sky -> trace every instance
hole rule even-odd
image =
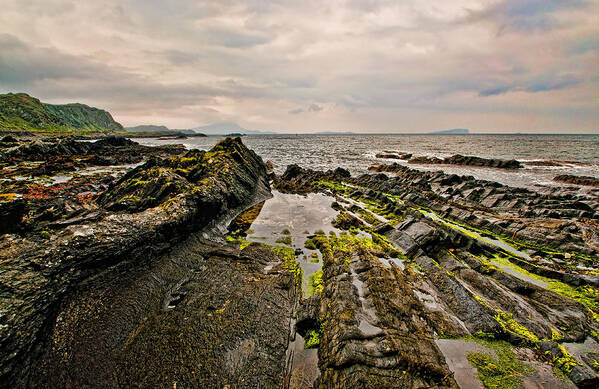
[[[248,129],[284,132],[343,131],[370,132],[421,132],[463,127],[475,132],[599,133],[599,0],[329,0],[254,0],[250,1],[122,0],[91,1],[45,0],[2,0],[0,19],[0,93],[25,92],[51,103],[79,102],[106,109],[123,125],[155,124],[176,128],[189,128],[221,121],[233,121]]]

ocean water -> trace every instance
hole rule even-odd
[[[422,155],[444,157],[456,154],[473,155],[487,158],[516,159],[522,161],[555,160],[577,162],[565,166],[553,167],[528,166],[524,169],[513,171],[480,167],[474,167],[439,165],[422,165],[408,164],[408,166],[423,170],[438,170],[463,175],[472,175],[477,178],[495,181],[508,185],[539,190],[564,184],[552,182],[557,174],[568,174],[599,177],[599,135],[264,135],[256,136],[249,135],[243,137],[243,142],[261,156],[265,161],[269,160],[277,166],[276,171],[281,173],[287,165],[294,163],[306,168],[325,170],[341,167],[348,169],[353,174],[366,174],[369,166],[376,162],[389,163],[394,161],[405,164],[405,161],[376,159],[375,154],[386,151],[405,152],[418,156]],[[209,136],[209,137],[168,140],[161,140],[153,138],[137,139],[140,143],[150,145],[182,143],[187,147],[208,150],[223,137]]]

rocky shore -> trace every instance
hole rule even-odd
[[[123,387],[314,388],[518,388],[522,387],[589,388],[599,387],[599,197],[592,191],[577,195],[560,189],[544,194],[469,177],[413,169],[402,164],[374,165],[371,174],[352,176],[347,170],[313,171],[291,164],[281,176],[274,176],[262,159],[236,138],[225,138],[209,151],[189,150],[174,146],[146,147],[116,136],[89,143],[66,138],[24,142],[7,136],[0,141],[2,150],[0,178],[0,285],[0,387]],[[454,156],[447,163],[517,169],[520,163]],[[384,158],[411,158],[387,151]]]
[[[399,165],[394,168],[395,178],[382,174],[353,177],[341,170],[318,173],[291,165],[275,184],[279,190],[301,192],[326,191],[337,197],[342,209],[362,220],[353,225],[359,230],[370,233],[373,242],[389,242],[404,260],[402,266],[387,269],[375,260],[366,265],[359,261],[365,250],[380,258],[370,246],[360,244],[347,252],[341,276],[335,262],[324,262],[324,289],[312,320],[323,325],[321,339],[343,339],[335,350],[320,347],[319,351],[321,372],[335,365],[331,358],[345,368],[344,361],[349,358],[366,373],[358,373],[377,380],[386,375],[372,370],[385,366],[389,375],[393,375],[393,360],[417,356],[427,359],[407,362],[406,366],[414,366],[412,381],[404,387],[418,387],[413,380],[422,376],[418,366],[436,366],[440,378],[445,367],[440,349],[427,345],[428,339],[454,339],[465,342],[473,338],[495,343],[504,341],[519,349],[525,347],[559,368],[579,387],[596,387],[599,383],[594,362],[598,326],[597,261],[599,254],[597,198],[579,198],[539,195],[534,192],[506,187],[495,183],[436,172],[423,172]],[[361,280],[367,287],[357,287],[357,296],[364,295],[363,304],[374,297],[375,314],[368,323],[375,328],[369,338],[364,331],[353,330],[363,339],[360,347],[351,336],[338,335],[340,323],[331,327],[330,294],[345,288],[337,299],[346,300],[343,306],[356,314],[357,308],[350,308],[353,294],[343,286],[342,279]],[[587,338],[595,347],[583,355],[572,356],[562,344],[584,342]],[[403,336],[400,350],[388,346],[390,332],[407,330],[407,334],[421,334],[413,338]],[[370,274],[374,266],[376,273],[387,273],[395,282],[383,287],[384,293],[378,296],[376,276]],[[398,311],[393,318],[406,317],[388,328],[386,314]],[[345,249],[349,244],[328,239],[329,248],[334,245]],[[483,383],[490,379],[484,372],[484,365],[477,366]],[[346,383],[353,382],[338,371],[336,377]],[[452,385],[453,383],[436,381],[428,386]],[[369,212],[385,219],[359,216]],[[349,323],[358,328],[362,324],[358,318]],[[499,366],[494,374],[510,374]],[[333,258],[339,258],[342,252],[334,251]],[[338,387],[327,382],[323,387]],[[344,240],[351,241],[351,231]]]
[[[376,158],[383,159],[393,159],[406,160],[411,164],[415,164],[428,165],[432,164],[437,165],[455,165],[468,166],[489,167],[503,169],[518,169],[523,167],[519,161],[515,160],[492,159],[473,156],[466,156],[457,154],[449,157],[442,158],[426,156],[414,156],[409,153],[400,153],[387,152],[376,154]]]

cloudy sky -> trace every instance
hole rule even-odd
[[[331,131],[416,132],[460,127],[479,132],[599,132],[599,0],[329,0],[219,1],[143,0],[70,1],[66,0],[2,0],[0,16],[0,93],[24,91],[51,103],[81,102],[109,110],[123,125],[160,124],[175,128],[187,128],[219,121],[234,121],[247,128],[293,132]]]

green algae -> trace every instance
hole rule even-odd
[[[475,239],[482,240],[487,243],[496,245],[492,242],[484,238],[490,238],[499,241],[504,245],[511,247],[514,251],[520,251],[523,249],[533,249],[547,255],[554,256],[560,256],[564,258],[574,258],[583,259],[592,263],[597,263],[598,259],[581,253],[561,251],[535,243],[523,241],[515,238],[515,234],[511,237],[501,235],[486,229],[477,228],[455,219],[441,217],[434,211],[428,208],[418,206],[417,210],[424,214],[431,213],[444,224],[450,227],[460,227],[460,231]],[[500,247],[501,250],[505,250]]]
[[[284,244],[290,246],[292,245],[292,240],[290,236],[284,236],[286,237],[281,237],[274,242]]]
[[[305,338],[304,348],[307,349],[317,348],[319,346],[321,338],[321,331],[319,330],[311,330],[306,333]]]
[[[494,316],[495,320],[499,323],[504,331],[514,334],[534,344],[538,343],[540,341],[538,337],[527,328],[523,325],[518,322],[513,318],[513,314],[504,312],[500,310],[496,309],[496,315]]]
[[[501,326],[502,332],[514,334],[522,339],[531,346],[538,348],[541,341],[545,341],[550,339],[540,339],[524,326],[516,321],[513,317],[513,315],[492,307],[483,300],[480,296],[474,295],[475,298],[482,304],[492,309],[496,312],[494,318]],[[545,354],[554,362],[555,366],[568,376],[570,375],[573,367],[580,364],[562,345],[557,342],[563,339],[563,336],[556,330],[552,328],[551,331],[552,335],[551,340],[557,343],[562,355],[561,357],[554,357],[552,353],[548,351]],[[495,335],[491,333],[476,333],[475,335],[485,339],[490,339]]]
[[[520,267],[508,260],[508,257],[497,255],[492,259],[497,263],[509,267],[525,276],[545,283],[547,288],[562,296],[578,302],[588,308],[590,314],[594,321],[599,322],[599,292],[591,286],[587,285],[575,287],[560,281],[550,278],[538,275]]]
[[[392,257],[405,259],[405,255],[399,251],[383,237],[373,233],[370,238],[366,237],[360,237],[345,233],[342,233],[338,236],[334,235],[324,236],[316,236],[307,240],[305,244],[306,248],[313,248],[318,249],[321,253],[324,261],[334,262],[339,261],[343,261],[348,264],[351,260],[351,252],[354,250],[362,250],[367,252],[374,256],[387,258]]]
[[[236,243],[239,250],[243,250],[245,247],[249,246],[252,242],[235,235],[228,234],[226,235],[225,236],[225,240],[232,243]]]
[[[330,190],[334,193],[343,195],[360,202],[364,204],[368,211],[361,209],[355,212],[365,220],[368,223],[372,225],[377,223],[378,221],[374,216],[368,213],[369,211],[385,218],[389,224],[393,226],[406,219],[403,215],[398,215],[388,209],[386,205],[383,205],[375,201],[359,196],[351,196],[351,190],[356,190],[365,191],[370,189],[364,187],[355,185],[351,185],[334,181],[320,180],[312,183],[313,186],[318,187],[323,187]],[[394,203],[404,204],[403,200],[400,199],[399,196],[393,195],[387,193],[381,192],[381,194]]]
[[[319,293],[323,290],[324,286],[322,276],[323,278],[323,274],[322,270],[319,270],[312,274],[309,278],[309,285],[308,296]]]
[[[225,240],[238,245],[239,250],[242,250],[251,244],[255,244],[269,249],[282,259],[283,263],[283,268],[293,274],[297,285],[301,285],[303,271],[299,264],[296,260],[293,248],[284,246],[274,246],[264,243],[249,241],[240,237],[229,234],[225,235]]]
[[[478,376],[485,388],[492,389],[515,389],[520,387],[523,376],[528,376],[534,374],[534,369],[530,366],[521,361],[515,359],[512,347],[509,343],[502,341],[490,341],[478,340],[476,341],[493,350],[496,356],[486,353],[469,353],[467,356],[468,361],[477,369]]]
[[[562,357],[556,358],[552,358],[556,366],[563,371],[566,375],[570,375],[571,371],[576,366],[582,365],[565,349],[565,347],[558,343],[558,347],[562,353]],[[551,356],[549,352],[546,353]]]
[[[296,260],[293,248],[280,246],[273,246],[261,244],[265,246],[270,247],[273,252],[283,259],[283,268],[293,274],[295,281],[296,285],[301,286],[303,275],[303,271],[299,264]]]
[[[503,333],[510,333],[522,339],[526,342],[532,345],[535,345],[540,342],[540,339],[524,326],[518,322],[513,318],[513,314],[505,312],[488,304],[483,298],[473,293],[473,297],[481,304],[495,312],[494,319],[500,326]],[[492,333],[482,333],[484,338],[488,338],[492,337]]]
[[[312,237],[311,239],[307,239],[305,243],[304,242],[304,247],[311,250],[317,250],[317,248],[315,244],[315,242]]]

